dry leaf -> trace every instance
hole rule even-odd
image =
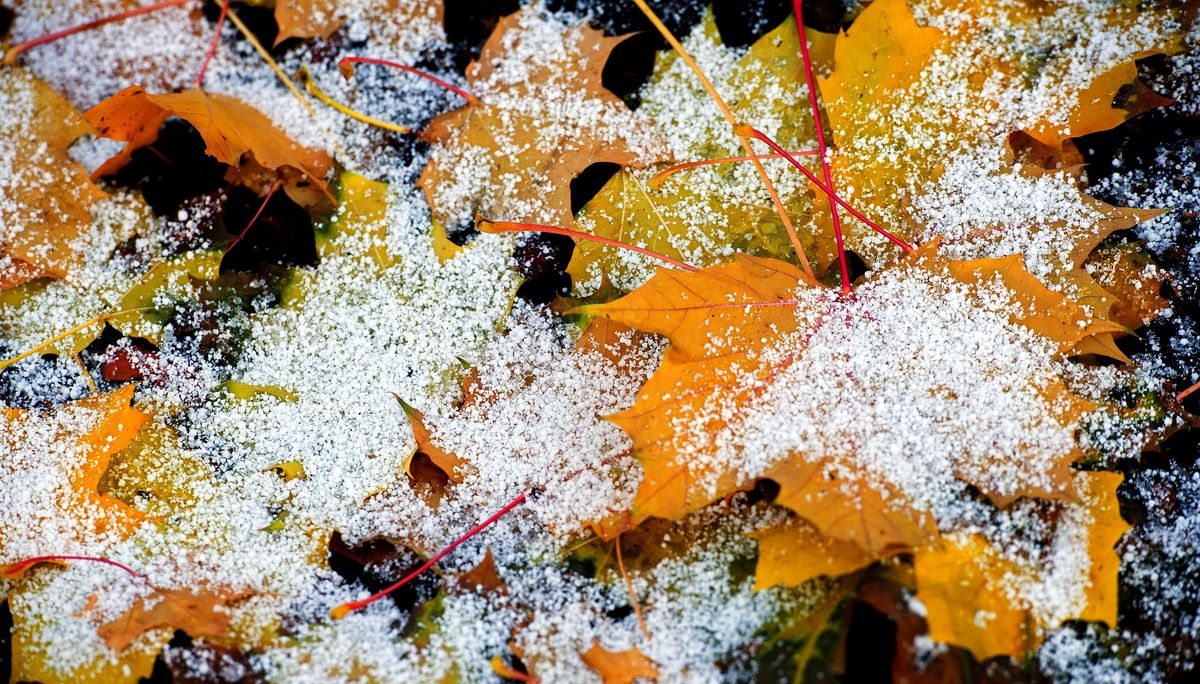
[[[193,638],[207,637],[212,638],[224,637],[230,622],[229,605],[248,595],[247,591],[202,588],[198,590],[190,589],[158,589],[150,599],[139,598],[124,615],[99,627],[97,633],[113,651],[120,653],[145,632],[159,628],[180,629]]]
[[[180,93],[159,95],[148,93],[140,86],[131,86],[92,108],[83,116],[94,125],[101,136],[129,143],[120,153],[106,162],[96,172],[97,177],[117,171],[128,162],[133,151],[154,141],[163,121],[170,116],[178,116],[194,126],[206,143],[206,152],[217,160],[234,167],[241,166],[245,154],[252,153],[256,162],[262,166],[277,171],[290,168],[303,174],[313,183],[324,189],[326,176],[333,162],[324,152],[300,146],[292,141],[265,116],[250,106],[231,96],[192,89]]]
[[[0,290],[35,278],[49,276],[65,278],[80,264],[80,256],[70,244],[92,226],[90,207],[105,194],[91,182],[82,166],[68,156],[68,148],[80,137],[92,132],[92,128],[62,96],[23,69],[7,68],[0,72],[0,98],[5,110],[24,114],[2,117],[0,133],[12,146],[9,176],[0,183],[5,201],[0,204]]]

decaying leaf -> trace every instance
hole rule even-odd
[[[120,653],[147,631],[159,628],[181,629],[194,638],[204,637],[219,638],[224,636],[230,621],[229,605],[248,595],[247,591],[203,587],[198,589],[158,589],[152,597],[138,599],[125,614],[101,626],[97,632],[114,652]]]
[[[236,168],[243,164],[243,154],[252,153],[257,164],[272,170],[297,172],[322,189],[333,162],[324,152],[303,147],[293,142],[264,115],[243,102],[231,96],[194,89],[174,94],[152,94],[137,86],[130,86],[87,111],[83,116],[95,126],[101,136],[128,143],[124,149],[97,169],[95,176],[103,176],[114,172],[126,164],[135,150],[154,141],[163,122],[170,116],[178,116],[194,126],[205,141],[207,153],[219,161]]]
[[[581,24],[563,32],[545,20],[538,8],[526,8],[501,20],[477,60],[467,68],[468,89],[477,99],[432,121],[423,136],[435,146],[420,181],[438,222],[450,229],[469,224],[479,215],[491,219],[571,226],[570,181],[591,164],[605,161],[625,166],[642,166],[666,155],[660,140],[644,119],[629,111],[623,102],[601,85],[601,73],[611,51],[622,41]]]

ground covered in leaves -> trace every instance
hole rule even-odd
[[[0,530],[0,680],[47,682],[427,682],[1192,681],[1200,655],[1200,473],[1193,389],[1200,376],[1200,63],[1194,2],[1108,0],[853,0],[716,2],[384,0],[0,0]]]

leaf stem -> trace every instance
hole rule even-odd
[[[527,494],[523,492],[494,514],[457,539],[414,571],[390,586],[364,599],[341,604],[332,609],[330,614],[333,619],[341,619],[353,611],[358,610],[390,594],[416,578],[442,558],[466,541],[483,530],[526,501]]]
[[[734,131],[746,153],[752,160],[760,178],[772,201],[775,210],[784,224],[795,252],[806,275],[815,277],[795,228],[764,167],[758,159],[748,139],[737,132],[738,121],[727,104],[693,58],[655,12],[646,4],[645,0],[632,0],[636,5],[700,81],[704,88]]]
[[[633,607],[636,618],[639,624],[640,628],[647,640],[652,638],[644,619],[641,609],[639,601],[633,587],[632,581],[627,572],[624,564],[622,551],[620,534],[617,534],[615,541],[616,553],[619,570],[624,582]]]
[[[15,64],[17,58],[24,52],[34,47],[55,41],[59,39],[101,26],[146,14],[169,7],[185,4],[193,0],[167,0],[151,5],[132,9],[110,16],[89,21],[82,24],[38,37],[21,43],[10,48],[4,56],[2,64],[9,66]]]
[[[866,217],[836,194],[827,184],[823,184],[817,177],[790,154],[782,149],[777,143],[760,131],[745,124],[738,125],[748,136],[765,143],[800,171],[834,202],[845,208],[848,213],[862,221],[874,230],[902,248],[907,252],[915,251],[913,247]]]
[[[834,198],[832,177],[828,161],[824,131],[821,119],[811,58],[809,52],[803,13],[803,0],[793,0],[793,7],[812,113],[825,184],[828,189],[826,193],[832,220],[842,279],[842,293],[847,294],[850,289],[849,275],[840,220]]]
[[[92,325],[103,322],[121,315],[149,310],[154,307],[140,307],[102,314],[64,332],[50,338],[36,346],[14,357],[0,361],[0,370],[4,369],[71,335],[79,332]]]
[[[775,152],[771,154],[758,154],[750,156],[743,156],[701,160],[677,164],[661,171],[649,179],[648,184],[654,187],[660,186],[668,177],[679,171],[710,165],[768,159],[780,159],[784,156]],[[806,150],[792,153],[797,156],[817,155],[815,150]]]
[[[127,566],[119,562],[104,558],[97,557],[70,555],[43,555],[24,559],[13,564],[5,566],[0,566],[0,576],[14,576],[18,575],[33,565],[43,562],[64,561],[83,561],[104,564],[119,568],[134,577],[141,577],[141,575]]]
[[[230,0],[223,0],[220,12],[216,24],[212,41],[202,63],[194,83],[195,88],[201,88],[207,69],[217,50],[220,43],[222,29],[229,11]]]
[[[301,70],[306,89],[321,102],[349,117],[377,127],[403,134],[408,134],[414,132],[410,128],[367,115],[337,101],[325,93],[317,85],[306,65]]]
[[[360,57],[343,57],[338,63],[344,77],[348,79],[353,75],[354,69],[352,65],[361,63],[385,66],[398,69],[418,76],[436,84],[449,91],[454,93],[467,100],[468,104],[474,104],[478,102],[477,97],[447,82],[428,73],[415,68],[390,61],[376,58]]]
[[[256,212],[246,226],[224,251],[227,255],[247,234],[250,229],[256,223],[275,193],[279,189],[281,182],[277,180],[273,183]]]
[[[590,241],[631,251],[662,261],[681,269],[694,272],[701,270],[692,265],[652,250],[613,239],[560,227],[516,222],[495,222],[481,219],[477,224],[480,231],[486,233],[525,232],[543,232],[561,235],[580,240]]]
[[[1200,381],[1177,394],[1175,398],[1176,402],[1181,401],[1193,393],[1200,389]]]

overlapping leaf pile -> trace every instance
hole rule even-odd
[[[13,681],[135,681],[163,662],[184,677],[221,662],[236,677],[549,681],[599,677],[607,683],[762,674],[806,681],[840,673],[852,606],[871,605],[900,625],[893,674],[909,678],[978,667],[916,644],[933,642],[1022,665],[1067,622],[1118,626],[1118,542],[1127,530],[1102,430],[1120,432],[1137,450],[1188,419],[1145,384],[1117,342],[1164,311],[1159,271],[1122,232],[1159,212],[1112,206],[1086,195],[1078,141],[1166,103],[1138,78],[1137,59],[1182,51],[1189,17],[1181,6],[874,0],[837,36],[806,29],[792,16],[742,51],[726,47],[711,11],[675,53],[661,51],[635,110],[605,86],[605,68],[623,39],[531,6],[500,19],[453,94],[468,98],[430,116],[417,144],[386,138],[386,149],[426,156],[418,178],[389,185],[356,172],[346,147],[382,149],[375,132],[335,137],[326,115],[371,119],[344,107],[319,114],[278,85],[284,114],[209,86],[155,94],[134,83],[80,110],[21,65],[0,70],[5,192],[0,211],[0,371],[7,404],[0,417],[0,591],[14,620]],[[241,2],[275,21],[278,59],[322,73],[346,42],[376,46],[372,25],[444,17],[440,2]],[[208,169],[210,185],[164,210],[147,203],[153,156]],[[825,189],[779,157],[741,160],[742,142],[722,111],[833,178]],[[477,233],[525,222],[576,237],[569,263],[521,242]],[[573,283],[552,298],[528,294],[509,258],[515,243],[525,277],[561,270]],[[573,182],[596,163],[619,167],[588,203],[572,213]],[[813,68],[831,153],[820,159],[804,60]],[[84,170],[76,147],[88,135],[126,143]],[[900,238],[890,241],[863,221],[832,216],[827,189]],[[471,533],[445,576],[421,574],[422,562]],[[854,282],[839,282],[844,240],[867,268]],[[69,362],[84,378],[57,395],[49,379]],[[177,152],[172,125],[186,130],[193,157]],[[475,524],[505,507],[494,538]],[[1140,414],[1114,397],[1145,390]],[[402,585],[393,605],[362,597]],[[81,633],[79,652],[63,654],[64,641]],[[150,65],[136,82],[161,84]]]

